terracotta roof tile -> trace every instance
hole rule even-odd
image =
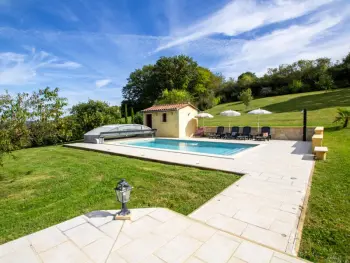
[[[142,110],[142,112],[148,112],[165,111],[169,111],[178,110],[187,106],[190,106],[194,108],[194,109],[198,109],[191,104],[189,103],[182,103],[180,104],[174,104],[158,105],[154,105],[146,109]]]

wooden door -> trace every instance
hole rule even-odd
[[[147,126],[151,128],[152,128],[152,114],[147,114],[146,117],[146,126]]]

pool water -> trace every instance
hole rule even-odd
[[[135,146],[163,149],[172,150],[192,152],[205,154],[209,154],[229,156],[236,154],[245,150],[257,146],[252,144],[229,143],[201,141],[183,140],[159,139],[152,139],[154,140],[136,141],[125,142],[121,144],[125,144]]]

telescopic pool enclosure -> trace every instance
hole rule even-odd
[[[104,143],[104,139],[113,139],[129,137],[142,136],[154,136],[156,132],[156,129],[151,129],[150,127],[138,124],[117,124],[113,125],[105,125],[94,129],[84,134],[84,143],[92,143],[99,144]]]

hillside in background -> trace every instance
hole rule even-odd
[[[247,108],[242,102],[235,102],[218,105],[206,111],[215,117],[212,119],[204,119],[204,126],[232,125],[243,126],[247,125],[252,126],[257,126],[257,122],[258,116],[247,114],[247,112],[254,109],[260,108],[273,112],[269,115],[259,115],[260,126],[302,126],[303,118],[302,109],[308,109],[308,126],[323,126],[327,127],[334,126],[333,121],[336,115],[337,108],[350,107],[350,88],[328,91],[312,92],[279,96],[254,99]],[[238,117],[230,117],[220,116],[220,111],[231,110],[239,111],[242,115]],[[202,120],[198,123],[202,126]]]

